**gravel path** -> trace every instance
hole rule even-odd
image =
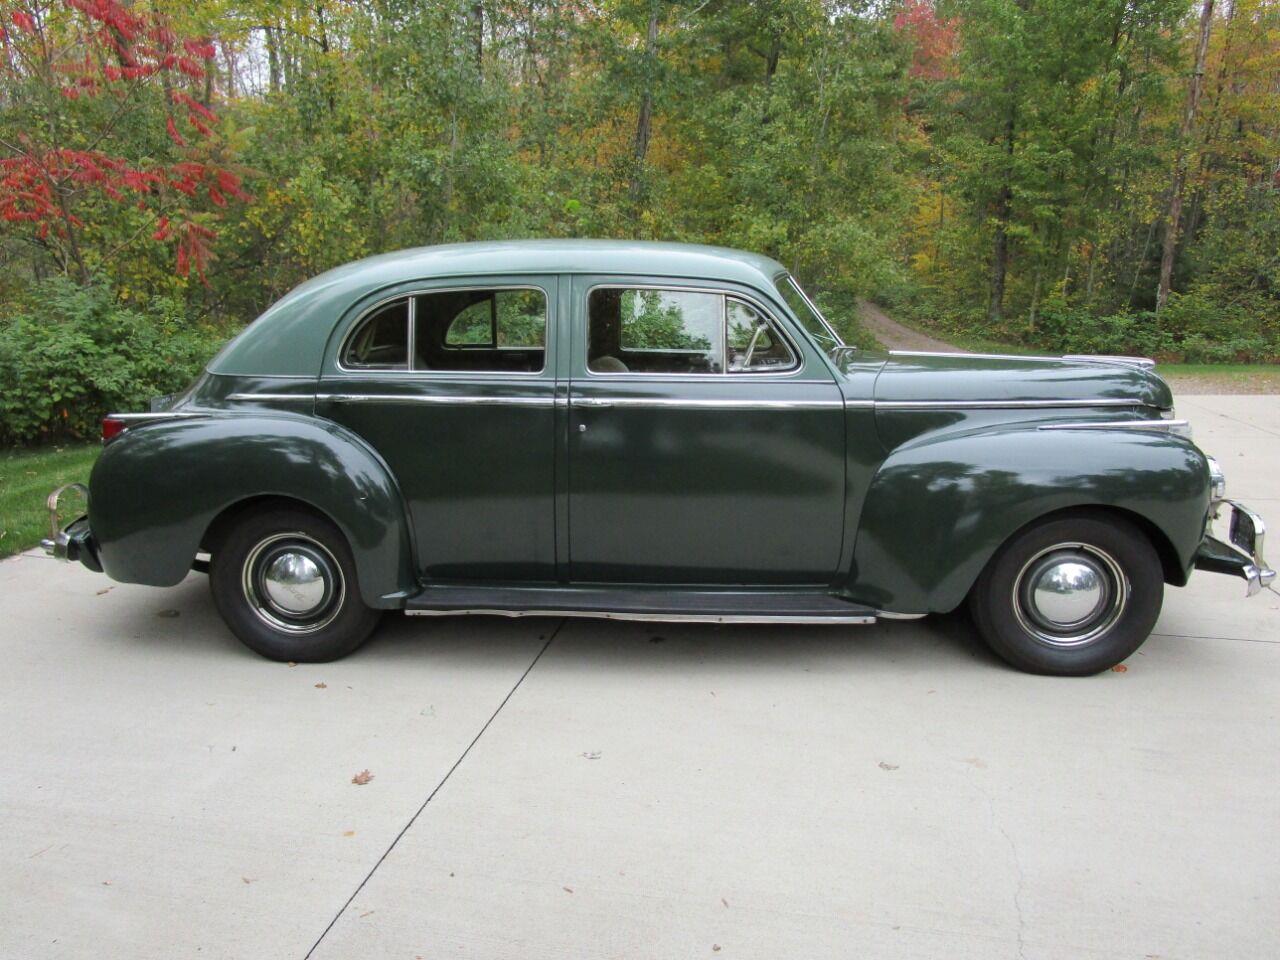
[[[961,352],[959,348],[905,326],[890,318],[882,309],[872,302],[863,300],[859,302],[860,319],[863,327],[867,330],[887,349],[918,350],[944,352]]]

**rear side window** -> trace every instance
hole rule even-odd
[[[716,374],[784,370],[795,366],[795,355],[770,321],[751,305],[732,296],[711,292],[645,288],[597,287],[588,296],[588,369],[594,373]]]
[[[347,343],[342,359],[343,366],[354,369],[383,370],[404,370],[408,368],[408,344],[410,305],[408,297],[382,305],[377,308],[367,317]]]
[[[546,296],[541,288],[469,288],[440,290],[404,297],[377,307],[360,322],[346,342],[341,355],[341,365],[350,370],[538,373],[544,369],[548,317]]]

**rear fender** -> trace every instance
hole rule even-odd
[[[1115,508],[1136,516],[1166,542],[1156,544],[1174,555],[1168,565],[1185,578],[1202,537],[1209,496],[1207,459],[1190,441],[1163,433],[1126,430],[1049,431],[1022,424],[940,436],[896,450],[878,470],[865,499],[855,545],[849,594],[862,602],[898,613],[942,612],[958,607],[997,548],[1023,526],[1056,511],[1085,507]]]
[[[161,420],[135,426],[107,445],[93,470],[90,483],[90,522],[105,572],[118,581],[167,586],[183,580],[211,523],[226,509],[249,499],[272,495],[300,501],[328,517],[342,530],[354,554],[362,597],[367,605],[383,608],[400,606],[403,598],[416,590],[410,535],[403,499],[391,472],[365,442],[336,423],[296,415],[271,413]]]

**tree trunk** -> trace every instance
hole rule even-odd
[[[470,7],[469,18],[472,36],[474,63],[477,73],[483,73],[484,25],[484,7],[483,2],[473,2]]]
[[[656,53],[658,30],[658,5],[654,1],[650,7],[644,58],[645,75],[644,88],[640,106],[634,140],[633,159],[633,171],[629,194],[632,201],[637,203],[643,192],[644,168],[651,135],[653,100],[652,94],[653,80],[653,69]]]
[[[281,85],[281,68],[276,31],[272,26],[264,25],[263,28],[268,57],[269,83],[269,93],[278,93]]]
[[[1005,133],[1006,168],[1003,173],[1003,182],[997,195],[994,210],[995,228],[990,287],[990,298],[988,310],[988,319],[998,322],[1002,319],[1008,262],[1008,226],[1012,197],[1011,179],[1012,175],[1011,164],[1014,148],[1015,126],[1015,110],[1011,107]]]
[[[1170,293],[1174,261],[1179,233],[1188,160],[1188,148],[1194,128],[1203,82],[1205,63],[1211,30],[1214,0],[1203,0],[1193,72],[1190,79],[1186,106],[1181,126],[1170,191],[1169,209],[1165,224],[1160,273],[1156,302],[1157,312],[1164,307]]]

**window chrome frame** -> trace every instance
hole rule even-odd
[[[591,285],[584,292],[584,317],[585,325],[582,357],[584,361],[585,378],[604,381],[633,380],[655,381],[676,379],[715,382],[731,377],[747,376],[753,378],[796,378],[796,374],[803,373],[806,365],[804,354],[786,328],[759,298],[736,290],[680,284],[606,282]],[[721,320],[720,331],[723,368],[719,373],[598,372],[590,369],[590,297],[599,289],[650,290],[709,294],[719,296],[721,300]],[[793,357],[793,363],[783,370],[741,371],[728,371],[727,342],[727,298],[737,299],[751,306],[777,332]],[[618,342],[621,347],[621,329]]]
[[[547,361],[551,345],[552,322],[550,308],[555,295],[537,283],[488,285],[480,284],[444,285],[401,291],[374,302],[357,314],[343,334],[334,357],[334,368],[337,373],[364,376],[376,375],[401,377],[412,376],[440,379],[460,378],[471,379],[494,377],[517,379],[543,379],[550,368]],[[416,306],[418,297],[443,292],[494,291],[499,290],[530,290],[540,292],[544,302],[544,324],[543,365],[535,371],[473,370],[440,370],[414,369],[413,363],[416,353]],[[390,303],[405,298],[410,302],[407,336],[409,359],[406,369],[355,368],[346,366],[342,361],[350,341],[374,312]]]
[[[826,318],[822,312],[795,279],[790,271],[785,271],[773,277],[773,283],[778,295],[783,301],[789,311],[792,309],[780,288],[782,282],[788,282],[800,297],[809,307],[836,344],[832,349],[852,346],[845,343],[842,338]],[[812,341],[812,336],[797,315],[796,319],[804,333]],[[813,346],[825,355],[829,352],[814,341]]]

